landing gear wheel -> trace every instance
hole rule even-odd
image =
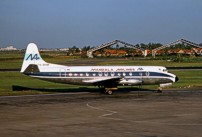
[[[113,91],[112,90],[108,90],[107,89],[106,94],[111,95],[113,94]]]
[[[114,90],[115,91],[119,88],[115,87],[110,87],[112,88],[105,88],[105,93],[108,95],[112,95]]]

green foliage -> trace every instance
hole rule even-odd
[[[188,71],[184,70],[185,71],[179,70],[172,70],[171,73],[173,73],[179,77],[179,81],[173,84],[170,88],[181,88],[196,87],[200,86],[201,88],[202,84],[202,70],[186,70]]]
[[[144,49],[148,49],[151,50],[156,48],[159,47],[164,46],[160,43],[150,43],[146,44],[140,43],[142,44],[137,44],[138,46]]]
[[[60,84],[49,82],[44,81],[32,78],[28,76],[24,75],[19,72],[0,72],[0,95],[10,95],[27,94],[40,94],[41,92],[34,91],[30,91],[22,92],[20,91],[16,92],[12,91],[12,86],[16,85],[19,86],[27,87],[32,88],[41,88],[43,89],[44,87],[48,89],[49,88],[54,88],[58,89],[61,88],[76,88],[77,86],[68,85],[62,84]]]
[[[189,50],[193,47],[188,45],[182,44],[176,44],[176,45],[168,47],[167,49],[189,49]]]
[[[202,62],[202,58],[200,57],[187,56],[183,56],[180,54],[178,54],[176,58],[173,58],[173,61],[176,62],[181,63],[179,62],[190,63],[192,62],[193,63],[198,63]]]
[[[92,48],[89,46],[85,46],[82,48],[82,52],[86,52],[90,49]]]

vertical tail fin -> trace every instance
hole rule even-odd
[[[37,45],[33,43],[29,43],[26,50],[23,62],[21,69],[21,71],[19,72],[23,73],[29,65],[35,65],[42,64],[46,63],[41,57],[39,53],[39,51]]]

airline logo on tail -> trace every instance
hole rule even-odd
[[[27,55],[25,60],[27,61],[28,60],[32,60],[30,61],[35,60],[39,60],[40,58],[39,54],[30,54],[28,55]]]

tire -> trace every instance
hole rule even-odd
[[[113,93],[113,91],[111,90],[109,90],[105,92],[109,95],[112,95]]]

